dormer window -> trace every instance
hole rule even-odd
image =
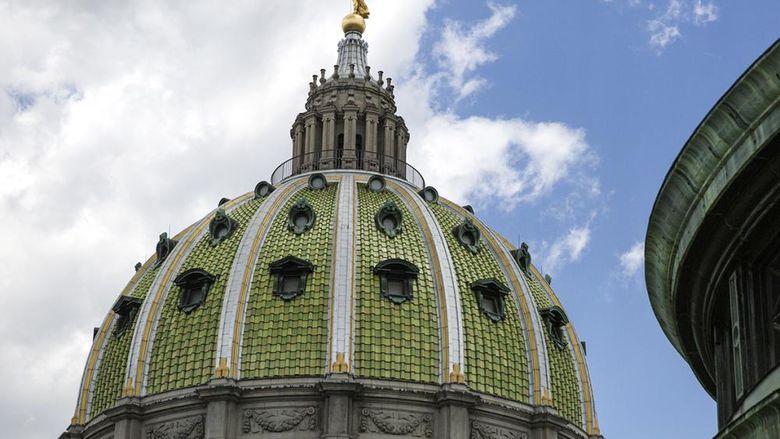
[[[290,301],[305,292],[308,277],[314,270],[314,265],[307,261],[292,256],[288,256],[269,265],[269,271],[274,277],[273,295],[279,297],[285,301]]]
[[[481,234],[479,230],[470,219],[465,219],[462,223],[453,229],[453,233],[460,244],[467,248],[471,253],[475,254],[479,252],[480,248],[480,244]]]
[[[492,322],[500,322],[506,317],[505,304],[505,297],[511,290],[496,279],[485,279],[473,282],[470,286],[475,295],[478,306],[483,314],[485,314]]]
[[[385,190],[386,186],[386,182],[384,178],[378,175],[373,175],[368,179],[367,186],[370,192],[381,192]]]
[[[313,227],[314,222],[316,218],[316,215],[313,208],[305,198],[301,198],[290,210],[288,220],[288,229],[292,231],[296,234],[302,234]]]
[[[523,242],[519,249],[511,251],[511,253],[515,261],[522,270],[527,273],[529,268],[531,264],[532,258],[530,253],[529,248],[527,243]]]
[[[256,199],[264,198],[272,193],[275,189],[275,187],[269,183],[265,181],[260,181],[256,186],[254,191]]]
[[[308,181],[309,188],[312,190],[324,190],[327,186],[327,181],[325,175],[318,173],[311,176]]]
[[[437,202],[439,197],[438,192],[434,187],[428,186],[419,192],[419,194],[425,201],[429,203],[433,203]]]
[[[540,313],[547,327],[550,337],[558,349],[563,349],[566,345],[566,340],[564,334],[564,328],[569,322],[568,318],[562,308],[553,305],[552,307],[541,309]]]
[[[227,215],[224,209],[218,208],[214,217],[209,225],[209,231],[211,238],[210,242],[212,246],[216,246],[228,239],[238,226],[238,223]]]
[[[173,250],[177,243],[177,241],[169,238],[167,233],[164,232],[160,235],[159,240],[156,246],[156,258],[155,267],[160,266],[170,254]]]
[[[142,302],[140,299],[134,298],[127,296],[120,296],[117,300],[112,308],[113,312],[118,316],[114,330],[114,336],[119,337],[129,328],[133,321]]]
[[[399,259],[389,259],[378,264],[373,270],[375,274],[379,276],[381,296],[388,299],[395,304],[400,304],[413,300],[413,283],[419,273],[419,269],[413,264],[407,261]]]
[[[403,229],[402,222],[403,219],[401,211],[393,201],[387,201],[380,209],[375,216],[375,221],[377,228],[391,238],[395,237],[401,233]]]
[[[208,292],[216,280],[215,276],[201,269],[190,269],[181,274],[174,280],[174,284],[180,288],[180,292],[179,309],[188,314],[196,309],[205,302]]]

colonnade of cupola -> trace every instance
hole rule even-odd
[[[339,44],[339,62],[348,65],[336,64],[329,76],[324,68],[319,75],[313,75],[304,112],[298,115],[291,130],[292,148],[291,173],[295,174],[317,170],[336,169],[357,169],[382,173],[404,178],[407,172],[406,151],[410,136],[403,118],[397,115],[392,80],[379,71],[375,78],[366,62],[367,43],[363,41],[359,32],[347,32],[344,39]]]

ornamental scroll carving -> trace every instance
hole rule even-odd
[[[527,434],[523,432],[518,432],[482,423],[483,422],[473,421],[471,426],[470,439],[527,439]]]
[[[260,433],[269,432],[274,433],[294,431],[307,431],[316,430],[318,425],[317,409],[314,407],[307,407],[303,408],[275,409],[260,410],[262,409],[246,410],[243,413],[243,433]]]
[[[161,424],[153,426],[147,429],[146,439],[204,439],[204,417],[198,416]]]
[[[375,410],[365,409],[361,412],[360,432],[379,433],[394,435],[405,435],[413,437],[423,437],[428,438],[432,437],[432,419],[430,415],[396,411]]]

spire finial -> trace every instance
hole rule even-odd
[[[342,28],[345,33],[352,32],[357,32],[362,34],[365,31],[366,27],[365,19],[369,18],[370,12],[364,0],[352,0],[353,6],[353,12],[345,17],[342,22]]]

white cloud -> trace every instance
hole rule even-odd
[[[549,248],[542,260],[543,260],[541,267],[548,273],[554,273],[561,269],[564,265],[578,260],[589,243],[591,238],[591,232],[589,224],[584,226],[570,229],[567,234],[558,238]]]
[[[0,376],[12,387],[0,397],[0,421],[9,437],[42,438],[56,436],[70,420],[93,326],[98,326],[132,272],[132,264],[152,254],[159,231],[177,232],[214,207],[219,199],[249,191],[290,154],[289,126],[305,101],[308,80],[323,66],[332,66],[343,13],[326,2],[310,0],[303,4],[280,1],[272,7],[260,2],[242,2],[228,7],[205,0],[192,0],[185,6],[163,2],[48,2],[40,0],[8,0],[0,3],[0,182],[0,261]],[[419,70],[418,46],[433,0],[418,2],[376,2],[367,33],[374,67],[407,80],[397,82],[399,110],[414,133],[409,155],[447,198],[513,204],[538,200],[581,171],[588,172],[590,150],[583,130],[556,121],[536,122],[518,118],[465,117],[433,110],[442,71],[429,76]],[[515,7],[491,5],[491,17],[470,27],[447,22],[439,47],[443,71],[449,73],[456,98],[471,95],[486,83],[476,70],[498,56],[485,48],[486,40],[511,20]],[[558,251],[560,262],[579,257],[589,238],[589,228],[582,228]],[[399,33],[397,23],[406,23]]]
[[[492,35],[507,24],[516,13],[514,7],[489,4],[492,12],[491,17],[468,28],[464,24],[448,21],[433,49],[446,60],[439,66],[446,70],[430,73],[419,68],[397,91],[399,103],[413,102],[417,105],[401,109],[412,133],[414,146],[409,152],[410,161],[418,166],[429,183],[447,188],[447,197],[457,202],[481,205],[498,203],[505,209],[510,209],[522,202],[532,202],[544,195],[550,194],[560,183],[576,175],[578,179],[590,178],[588,174],[594,162],[584,129],[572,127],[558,121],[538,122],[517,117],[511,118],[462,117],[451,111],[438,111],[434,108],[443,92],[440,78],[449,76],[455,80],[449,85],[459,99],[470,94],[488,81],[476,76],[465,79],[484,63],[497,59],[498,55],[486,51],[483,46]]]
[[[632,277],[637,274],[643,266],[644,262],[644,241],[638,241],[632,245],[632,247],[622,254],[620,255],[619,260],[622,272],[625,277]]]
[[[650,45],[658,50],[662,50],[682,36],[679,28],[679,24],[681,19],[683,6],[681,0],[670,0],[664,12],[658,16],[648,21],[648,30],[650,33]]]
[[[647,21],[647,29],[650,35],[648,44],[660,54],[670,45],[682,38],[683,34],[681,29],[685,26],[692,24],[703,26],[718,19],[718,9],[714,2],[691,1],[675,0],[669,0],[665,9],[654,17]]]
[[[449,84],[458,94],[457,98],[460,99],[472,94],[485,85],[487,81],[479,76],[467,77],[481,66],[496,60],[498,56],[485,47],[486,40],[503,28],[513,19],[516,13],[516,7],[512,5],[501,5],[489,3],[491,13],[490,17],[469,27],[460,22],[447,20],[440,39],[434,46],[434,54],[438,57],[438,61]]]
[[[700,0],[697,0],[694,6],[694,23],[697,25],[705,25],[708,23],[716,21],[718,18],[718,9],[714,2],[709,2],[705,3]]]
[[[290,152],[289,126],[304,104],[311,74],[333,64],[344,10],[322,1],[280,2],[271,7],[261,2],[243,2],[226,7],[218,2],[194,0],[183,6],[175,2],[53,2],[34,0],[0,1],[0,223],[0,359],[0,376],[8,389],[0,398],[0,420],[6,437],[55,438],[71,419],[91,335],[131,275],[133,264],[151,255],[160,231],[177,232],[214,207],[220,198],[251,191],[257,181],[264,180]],[[378,2],[368,28],[372,60],[387,73],[404,73],[413,63],[431,0],[420,2]],[[405,23],[404,32],[398,32],[397,23]]]

